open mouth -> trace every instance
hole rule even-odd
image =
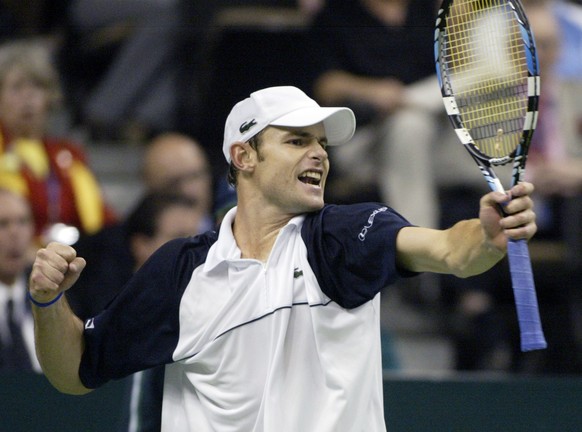
[[[299,176],[299,180],[304,183],[307,184],[318,186],[320,185],[322,176],[321,173],[313,171],[307,171]]]

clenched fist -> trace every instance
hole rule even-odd
[[[30,294],[34,300],[40,303],[46,303],[50,302],[60,294],[68,289],[76,282],[85,266],[86,262],[83,258],[77,257],[75,249],[67,245],[53,242],[47,245],[47,248],[38,249],[31,273],[29,286]]]

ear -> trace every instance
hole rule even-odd
[[[234,166],[240,171],[248,171],[253,169],[255,164],[256,158],[256,153],[252,147],[248,143],[244,142],[236,142],[231,145],[230,150],[230,154],[231,160]]]

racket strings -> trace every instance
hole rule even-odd
[[[519,25],[515,20],[513,12],[504,1],[496,0],[455,1],[447,19],[447,30],[443,33],[442,57],[446,63],[449,86],[454,89],[455,98],[465,127],[470,133],[476,146],[484,153],[492,157],[503,157],[514,151],[520,143],[527,106],[527,90],[528,68]]]

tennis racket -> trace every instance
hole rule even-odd
[[[528,149],[536,124],[540,88],[539,69],[534,39],[522,6],[518,0],[444,0],[437,16],[434,47],[437,73],[446,111],[460,141],[477,163],[491,190],[504,192],[504,187],[492,167],[513,163],[511,177],[512,186],[521,181],[524,174]],[[542,349],[547,346],[541,325],[535,288],[528,248],[526,240],[510,240],[507,248],[511,277],[519,324],[522,351]]]

